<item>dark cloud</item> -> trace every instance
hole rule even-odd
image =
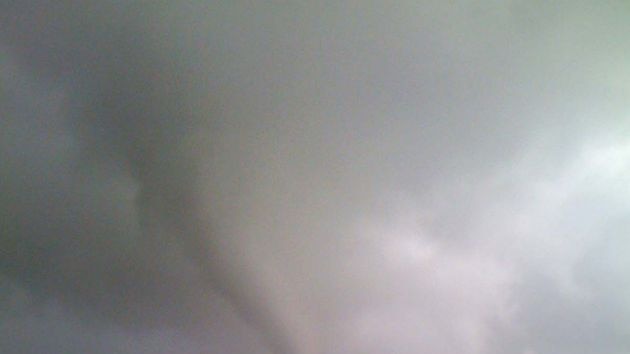
[[[484,2],[479,4],[427,2],[314,4],[109,1],[58,2],[26,1],[0,4],[0,163],[2,167],[0,198],[0,242],[1,308],[16,308],[0,319],[0,352],[265,352],[261,345],[276,353],[354,353],[620,353],[627,349],[628,314],[623,232],[628,206],[627,78],[626,54],[627,6],[619,2]]]

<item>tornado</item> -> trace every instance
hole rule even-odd
[[[113,279],[108,285],[115,288],[151,275],[155,284],[163,281],[152,266],[169,267],[162,255],[177,252],[196,269],[201,288],[224,297],[240,317],[258,332],[271,351],[277,354],[315,354],[313,335],[297,295],[278,271],[247,251],[242,237],[232,234],[211,210],[228,210],[217,204],[225,202],[203,192],[206,186],[221,182],[201,178],[200,167],[212,152],[213,125],[227,118],[221,116],[221,84],[213,81],[211,68],[214,58],[202,57],[189,38],[201,25],[184,17],[197,13],[209,20],[211,9],[202,2],[172,6],[142,2],[89,1],[78,5],[65,1],[50,4],[35,1],[2,5],[3,76],[2,109],[6,144],[2,157],[5,164],[27,175],[24,184],[15,177],[2,187],[9,197],[2,200],[7,229],[14,230],[2,260],[10,277],[33,289],[48,288],[60,298],[87,304],[87,309],[105,307],[110,314],[123,311],[95,291],[84,288],[85,279],[64,273],[63,258],[56,254],[57,248],[78,250],[105,262],[121,262],[131,267],[113,266],[114,271],[92,270]],[[38,86],[37,92],[47,99],[58,94],[56,111],[53,106],[22,116],[12,106],[31,85]],[[122,302],[142,301],[151,296],[151,288],[136,290],[139,285],[127,284]],[[113,215],[103,224],[85,221],[108,217],[112,208],[128,210],[125,217]],[[30,138],[29,125],[46,125],[45,136]],[[28,266],[28,257],[41,258],[41,264]],[[78,215],[57,215],[59,208]],[[126,186],[122,189],[110,188],[112,184]],[[54,149],[57,144],[66,144],[66,148]],[[77,227],[77,219],[88,226]],[[107,240],[124,240],[120,245]],[[108,250],[98,250],[105,243]]]

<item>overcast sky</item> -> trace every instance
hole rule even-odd
[[[54,1],[24,0],[0,2],[0,352],[8,354],[201,354],[626,354],[630,352],[630,36],[630,5],[625,1],[246,1]]]

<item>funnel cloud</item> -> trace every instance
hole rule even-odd
[[[0,11],[0,353],[85,353],[420,354],[621,354],[630,351],[630,242],[630,131],[628,41],[630,7],[622,1],[480,1],[315,2],[175,1],[27,1],[5,1]]]

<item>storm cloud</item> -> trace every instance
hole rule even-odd
[[[621,354],[630,350],[630,270],[628,232],[630,225],[630,151],[628,106],[630,71],[627,62],[630,7],[621,1],[395,2],[319,2],[287,3],[98,1],[10,2],[0,5],[0,351],[8,353],[272,353],[277,354],[396,353]]]

